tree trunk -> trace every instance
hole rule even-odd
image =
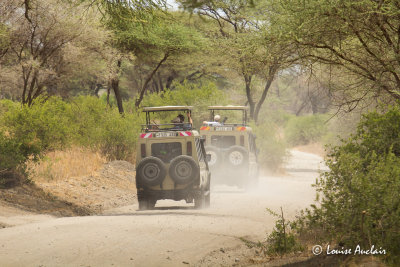
[[[247,102],[249,104],[250,108],[250,118],[253,119],[254,119],[254,115],[255,103],[251,95],[251,85],[252,75],[243,74],[244,76],[246,90]]]
[[[161,92],[164,91],[164,88],[161,75],[160,74],[159,72],[158,74],[158,84]]]
[[[156,67],[150,74],[149,76],[145,81],[137,99],[136,98],[135,107],[137,108],[139,107],[143,99],[144,95],[145,92],[149,83],[152,79],[154,75],[158,70],[162,64],[166,61],[169,55],[168,53],[165,53],[164,57],[161,60]]]
[[[253,118],[256,123],[257,123],[260,110],[266,98],[268,92],[273,81],[275,77],[276,71],[277,68],[275,66],[271,66],[269,72],[266,84],[263,92],[259,101],[258,101],[255,109]]]
[[[160,90],[159,91],[159,87],[157,82],[154,78],[153,81],[153,91],[154,91],[158,94]]]
[[[119,78],[117,74],[111,81],[111,86],[114,92],[117,103],[118,109],[120,114],[123,114],[124,112],[123,106],[122,99],[120,92],[119,85]],[[117,66],[118,68],[117,72],[118,74],[121,66],[121,59],[119,59],[117,63]]]
[[[37,69],[33,70],[31,65],[28,69],[23,68],[23,90],[21,102],[23,104],[27,104],[28,106],[32,106],[34,100],[42,94],[43,86],[38,84],[39,76],[39,72]]]
[[[112,85],[108,84],[107,89],[107,104],[111,109],[110,98],[111,86]]]
[[[171,75],[167,78],[166,87],[168,89],[170,89],[171,86],[173,81],[175,78],[173,75]]]

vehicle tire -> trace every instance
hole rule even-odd
[[[146,186],[152,186],[161,184],[164,179],[166,176],[166,169],[161,159],[154,157],[147,157],[143,159],[142,159],[137,166],[136,171],[136,177],[138,184]]]
[[[217,166],[221,165],[222,159],[222,155],[220,149],[216,148],[218,147],[210,146],[206,146],[205,148],[206,154],[210,154],[211,155],[211,159],[208,163],[208,166],[211,168],[217,167]]]
[[[170,164],[169,169],[169,174],[173,181],[178,184],[186,184],[193,181],[195,179],[199,176],[199,171],[200,171],[199,167],[192,157],[186,155],[182,155],[173,159]]]
[[[226,155],[228,164],[232,167],[237,168],[238,168],[242,167],[246,165],[248,161],[248,153],[245,148],[244,148],[240,146],[233,146],[227,151]]]

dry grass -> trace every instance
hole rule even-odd
[[[45,157],[39,162],[28,162],[28,170],[30,174],[30,178],[34,181],[45,181],[67,179],[71,177],[91,175],[103,166],[103,164],[107,162],[106,158],[99,153],[90,150],[85,148],[74,147],[64,150],[66,151],[56,151],[47,153]]]

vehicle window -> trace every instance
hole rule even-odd
[[[172,159],[180,155],[182,155],[182,146],[180,142],[173,142],[169,143],[155,143],[151,145],[151,155],[160,159],[165,163],[169,163]]]
[[[211,144],[214,146],[222,148],[227,148],[235,145],[235,136],[211,136]]]

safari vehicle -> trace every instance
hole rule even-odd
[[[213,175],[213,184],[220,184],[235,185],[246,188],[256,185],[258,182],[258,174],[257,151],[255,140],[255,136],[252,131],[251,127],[247,126],[247,112],[248,108],[244,106],[210,106],[209,108],[211,121],[205,121],[200,129],[200,134],[205,140],[205,148],[207,153],[211,157],[208,164]],[[219,117],[222,113],[234,115],[242,115],[241,122],[229,122],[228,116],[220,122],[215,122],[213,118]]]
[[[196,130],[194,130],[191,123],[179,122],[172,120],[172,123],[167,123],[161,124],[151,119],[151,115],[160,115],[157,117],[162,117],[166,115],[174,115],[177,113],[186,113],[190,119],[191,117],[192,106],[164,106],[160,107],[146,107],[142,109],[146,114],[146,124],[142,125],[142,129],[138,141],[137,150],[136,183],[139,206],[139,210],[153,209],[157,201],[163,199],[184,200],[188,203],[193,203],[196,208],[208,207],[210,204],[210,174],[204,145],[204,141]]]

